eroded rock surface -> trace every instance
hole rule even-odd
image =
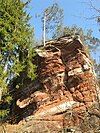
[[[29,116],[26,120],[35,119],[44,121],[56,121],[61,123],[59,124],[63,123],[61,128],[66,128],[66,130],[70,128],[74,130],[78,127],[77,131],[84,132],[90,131],[91,132],[100,131],[99,127],[100,121],[100,107],[99,103],[100,97],[100,90],[97,85],[92,63],[91,62],[84,46],[78,37],[78,39],[77,39],[73,37],[63,37],[56,40],[47,42],[45,47],[41,46],[39,48],[35,48],[38,55],[36,60],[38,65],[38,73],[39,81],[42,85],[40,90],[38,91],[33,92],[25,98],[24,97],[22,101],[20,97],[16,102],[16,103],[18,107],[23,109],[27,107],[29,105],[35,102],[37,109],[34,111],[33,109],[33,115]],[[25,94],[25,91],[23,90],[24,95],[25,95],[29,94],[31,88],[29,88],[27,94]]]

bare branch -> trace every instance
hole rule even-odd
[[[96,12],[100,13],[100,9],[95,7],[92,2],[92,0],[89,0],[91,9],[95,10]]]

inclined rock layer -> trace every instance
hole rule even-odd
[[[63,37],[65,38],[60,38],[60,39],[54,42],[49,42],[47,43],[45,48],[41,50],[39,49],[36,50],[38,54],[40,59],[38,71],[39,73],[40,82],[42,82],[45,93],[46,93],[49,95],[51,103],[54,101],[58,100],[59,101],[65,100],[66,102],[73,101],[78,103],[79,104],[74,107],[74,110],[86,110],[96,102],[100,99],[99,98],[97,95],[97,90],[96,81],[94,73],[92,64],[85,50],[84,46],[80,40],[78,39],[74,40],[73,38]],[[47,104],[48,104],[48,102],[44,103]]]
[[[38,67],[38,71],[37,69],[39,82],[36,84],[41,84],[40,88],[42,88],[39,90],[31,93],[30,96],[28,95],[27,98],[23,98],[23,100],[19,100],[22,98],[19,98],[16,102],[17,106],[19,106],[19,108],[25,108],[30,104],[35,101],[37,108],[35,111],[33,109],[33,115],[26,119],[30,119],[30,117],[36,119],[55,120],[56,122],[56,119],[61,121],[65,120],[64,124],[66,125],[63,125],[67,127],[70,126],[77,126],[84,122],[82,121],[88,120],[85,122],[91,123],[91,115],[95,116],[92,120],[96,121],[96,123],[97,127],[95,126],[96,130],[98,126],[100,121],[99,121],[98,117],[100,118],[99,106],[100,94],[100,90],[97,85],[95,75],[93,68],[93,66],[86,51],[85,47],[79,38],[71,37],[63,37],[56,40],[47,42],[45,47],[41,46],[40,46],[36,49],[37,55],[38,53],[36,60]],[[24,89],[22,94],[27,95],[30,91],[32,89],[28,87],[27,94],[25,94],[25,93]],[[90,130],[90,125],[86,130]]]

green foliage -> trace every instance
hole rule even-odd
[[[9,94],[9,92],[5,92],[7,93],[4,93],[2,97],[2,101],[0,101],[0,121],[2,121],[6,120],[10,110],[10,106],[11,104],[12,98]]]
[[[71,35],[72,37],[72,35],[76,36],[79,35],[82,41],[86,44],[87,44],[91,51],[92,50],[93,50],[99,47],[100,47],[100,39],[93,37],[92,32],[92,30],[90,29],[86,31],[85,31],[81,28],[75,25],[71,27],[61,25],[61,26],[56,27],[56,30],[54,34],[53,33],[53,37],[54,39],[59,37],[67,35]]]
[[[26,8],[30,0],[26,0],[28,1],[26,2],[19,0],[0,0],[0,95],[1,101],[9,103],[10,100],[11,102],[11,97],[6,95],[10,94],[9,93],[7,86],[10,80],[14,77],[15,77],[19,76],[22,71],[26,70],[27,72],[27,76],[33,80],[36,77],[35,72],[36,68],[34,64],[32,62],[32,58],[35,56],[34,51],[32,51],[33,47],[33,29],[30,27],[29,22],[30,17],[26,12]],[[6,114],[6,111],[4,111],[3,115]]]
[[[9,113],[9,109],[5,109],[7,110],[0,110],[0,121],[5,120],[3,119],[7,119],[6,118]]]
[[[29,62],[28,67],[29,65],[28,70],[28,77],[32,79],[33,81],[36,77],[36,73],[35,75],[36,67],[37,66],[33,65],[34,64],[30,61],[29,60],[28,64]]]

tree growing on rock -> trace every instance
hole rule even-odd
[[[52,35],[55,31],[57,27],[62,25],[63,23],[63,9],[61,9],[57,3],[55,3],[51,6],[50,6],[43,11],[43,15],[41,19],[43,24],[44,38],[48,37],[46,38],[48,38],[52,37]]]

